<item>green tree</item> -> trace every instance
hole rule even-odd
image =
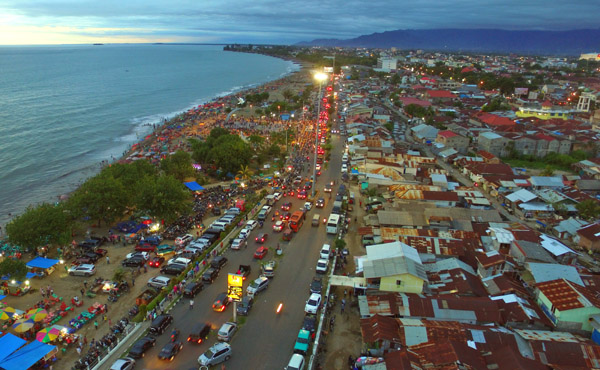
[[[10,258],[5,258],[0,264],[0,276],[10,275],[10,278],[20,281],[24,280],[28,271],[27,267],[25,262],[21,260]]]
[[[252,156],[253,152],[249,145],[242,140],[238,135],[224,135],[215,141],[213,146],[208,156],[208,160],[224,171],[226,173],[236,173],[240,166],[248,164]]]
[[[289,102],[292,98],[294,95],[294,93],[289,89],[285,89],[282,94],[285,100]]]
[[[541,176],[552,176],[554,175],[554,171],[552,167],[549,165],[547,165],[541,173]]]
[[[177,151],[176,153],[162,160],[160,166],[162,171],[166,174],[172,176],[178,180],[182,182],[187,178],[191,177],[195,177],[195,171],[192,165],[192,159],[189,153],[182,151]]]
[[[339,251],[346,247],[346,242],[342,239],[337,238],[334,242],[334,248]]]
[[[261,136],[256,134],[253,134],[248,137],[248,140],[251,146],[256,149],[261,147],[264,143],[265,142],[265,138]]]
[[[101,173],[85,182],[80,188],[75,191],[69,200],[68,207],[74,217],[88,217],[93,220],[97,220],[100,227],[102,221],[110,223],[122,216],[128,204],[128,199],[123,184],[111,176],[104,176]]]
[[[138,209],[144,212],[167,222],[172,222],[183,214],[188,214],[191,210],[191,196],[189,192],[179,180],[167,175],[163,175],[156,177],[147,179],[147,181],[140,183],[136,205]]]
[[[581,202],[575,205],[581,217],[588,220],[597,220],[600,216],[600,203],[594,199],[589,199]]]
[[[246,180],[250,178],[253,174],[253,172],[247,165],[245,166],[241,166],[240,169],[237,174],[241,179]]]
[[[398,74],[394,74],[390,80],[391,84],[395,85],[400,84],[401,80],[400,76]]]
[[[392,122],[388,122],[384,124],[384,126],[388,131],[392,132],[393,130],[394,124]]]
[[[48,244],[65,244],[70,240],[71,230],[71,224],[65,212],[63,204],[55,205],[57,206],[44,203],[35,207],[30,207],[22,214],[14,218],[7,224],[6,229],[9,241],[14,244],[27,248],[33,248]]]

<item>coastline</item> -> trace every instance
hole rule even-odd
[[[139,127],[150,127],[150,131],[133,129],[140,132],[144,131],[141,138],[129,143],[120,157],[115,156],[99,161],[89,173],[82,173],[83,176],[73,183],[73,188],[53,195],[52,197],[29,204],[29,207],[44,203],[51,203],[63,201],[86,181],[97,174],[105,166],[115,163],[127,162],[129,157],[141,148],[145,151],[158,141],[168,144],[168,153],[183,149],[187,149],[184,144],[184,136],[191,123],[186,118],[189,112],[201,110],[204,117],[217,119],[226,116],[224,108],[235,108],[237,98],[249,93],[268,90],[278,85],[282,85],[291,78],[304,72],[307,68],[306,64],[295,60],[284,58],[277,58],[293,63],[289,71],[277,78],[254,85],[232,88],[224,93],[220,93],[211,98],[205,103],[187,108],[175,113],[170,117],[154,123],[145,123]],[[27,207],[5,214],[0,221],[0,238],[5,236],[4,231],[7,224],[16,216],[23,213]],[[149,154],[144,151],[144,155]]]

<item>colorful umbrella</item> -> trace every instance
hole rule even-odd
[[[12,327],[15,331],[16,332],[20,333],[25,332],[29,330],[33,327],[35,323],[32,320],[28,319],[20,319],[15,322]]]
[[[32,309],[28,311],[25,315],[26,318],[29,319],[33,320],[34,322],[38,322],[43,320],[49,314],[46,310],[39,308],[35,309]]]
[[[54,327],[48,327],[50,328],[45,328],[39,331],[36,335],[36,340],[37,340],[43,343],[47,343],[52,341],[56,339],[60,334],[60,330]]]
[[[0,310],[0,320],[7,320],[11,318],[15,315],[15,309],[11,307],[5,307],[1,309]]]

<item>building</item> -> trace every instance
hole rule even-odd
[[[454,149],[458,152],[464,154],[468,152],[469,143],[469,139],[452,131],[445,130],[443,131],[439,131],[437,135],[436,142],[443,144],[445,147]]]
[[[533,117],[544,120],[552,119],[556,118],[565,120],[573,118],[574,113],[576,113],[576,110],[568,109],[561,107],[554,106],[548,101],[546,101],[541,104],[528,105],[520,107],[516,113],[517,118],[518,117],[524,118],[529,117]]]
[[[481,132],[478,137],[478,149],[484,151],[488,152],[492,154],[497,157],[501,157],[505,155],[506,147],[509,141],[509,140],[500,135],[493,132]]]
[[[383,72],[388,72],[395,71],[397,68],[397,59],[395,58],[383,58],[383,57],[377,59],[377,65],[376,70]]]
[[[596,251],[600,250],[600,223],[595,223],[588,226],[583,227],[577,230],[577,235],[579,236],[579,240],[578,245],[588,250]]]
[[[562,278],[536,284],[536,294],[537,302],[543,311],[557,328],[564,330],[587,331],[592,332],[591,317],[600,314],[600,299],[595,296],[589,289]]]

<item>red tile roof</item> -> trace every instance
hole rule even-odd
[[[443,131],[438,132],[438,136],[443,136],[441,137],[449,138],[454,137],[459,135],[455,133],[454,132],[449,130],[445,130]]]
[[[589,289],[582,287],[563,278],[536,284],[536,288],[548,299],[557,310],[564,311],[586,307],[582,302],[585,298],[593,306],[600,308],[600,299],[594,296],[594,295]]]
[[[449,91],[443,90],[428,90],[426,93],[429,97],[434,98],[456,98],[456,95]]]
[[[413,104],[424,107],[431,106],[432,104],[431,102],[412,97],[399,97],[398,100],[400,100],[403,104],[403,106],[407,106]]]
[[[500,116],[485,112],[480,112],[476,114],[477,118],[484,123],[493,126],[514,126],[517,124],[508,118]]]
[[[483,150],[481,150],[477,152],[478,155],[488,160],[493,159],[497,157],[491,153],[488,152]]]
[[[458,195],[454,192],[431,191],[422,191],[423,197],[424,200],[443,201],[457,202],[459,200]]]

